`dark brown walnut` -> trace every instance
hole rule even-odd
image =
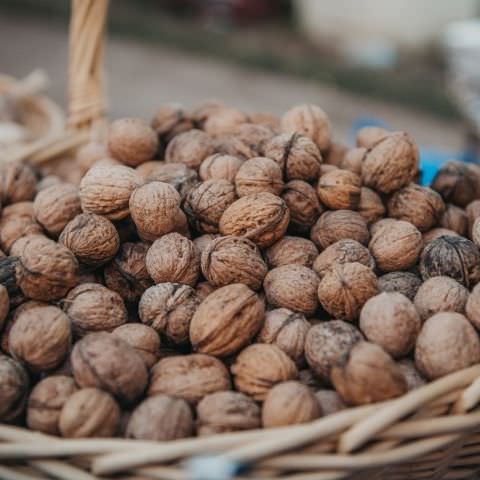
[[[146,325],[138,323],[126,323],[128,324],[121,325],[113,330],[112,334],[122,339],[136,350],[145,362],[147,368],[151,368],[155,364],[158,359],[160,348],[160,337],[154,329]]]
[[[318,301],[317,292],[319,281],[318,277],[313,270],[304,266],[296,264],[292,264],[275,268],[269,271],[266,276],[263,284],[266,297],[268,304],[274,307],[284,307],[304,314],[308,316],[312,316],[318,307]]]
[[[214,357],[202,354],[191,354],[189,355],[179,355],[162,359],[153,366],[150,375],[150,384],[147,395],[151,397],[160,394],[164,394],[183,399],[191,404],[196,404],[205,396],[218,391],[231,390],[231,384],[229,372],[222,362]]]
[[[46,301],[57,300],[63,297],[77,283],[78,263],[72,252],[64,246],[57,243],[40,235],[34,235],[26,238],[22,245],[21,251],[17,252],[19,257],[16,271],[17,283],[25,296],[35,300]]]
[[[418,148],[412,138],[406,132],[395,132],[388,135],[374,145],[367,154],[363,163],[362,170],[362,177],[364,185],[382,193],[391,193],[409,184],[416,176],[419,166],[419,157]]]
[[[264,155],[265,147],[268,143],[275,135],[271,128],[261,125],[250,123],[242,123],[233,129],[232,134],[235,138],[243,143],[250,151],[249,156],[250,158]]]
[[[135,242],[139,240],[135,224],[134,223],[130,216],[126,218],[119,221],[115,221],[114,224],[117,230],[121,243],[128,242]]]
[[[219,287],[235,283],[242,283],[254,290],[260,290],[263,280],[268,270],[266,265],[257,246],[250,240],[246,238],[233,236],[221,236],[210,242],[202,254],[201,259],[201,269],[204,276],[209,283],[215,287]]]
[[[468,237],[471,238],[471,236],[473,225],[475,221],[479,216],[480,218],[480,200],[474,200],[467,205],[465,209],[465,212],[467,216],[468,220]]]
[[[209,135],[216,136],[228,134],[232,134],[236,130],[239,125],[250,122],[247,115],[239,109],[231,107],[221,107],[211,111],[203,126],[204,129]]]
[[[426,380],[420,373],[415,366],[415,362],[408,358],[397,361],[397,364],[403,374],[407,384],[407,390],[409,391],[420,387],[426,384]]]
[[[421,319],[413,303],[406,297],[400,293],[394,292],[384,292],[369,299],[365,304],[361,311],[359,324],[360,329],[368,340],[379,345],[394,358],[399,358],[408,354],[413,348],[422,324]]]
[[[34,172],[30,166],[25,164],[9,162],[2,162],[0,169],[0,196],[1,204],[4,205],[33,200],[36,193],[36,187],[37,181]]]
[[[432,188],[441,194],[445,201],[461,207],[464,207],[476,198],[477,190],[478,189],[476,176],[472,175],[465,163],[457,161],[450,161],[443,165],[438,172],[432,182]]]
[[[321,406],[312,390],[298,381],[288,381],[274,386],[267,394],[262,407],[262,424],[264,428],[268,428],[308,423],[322,416]]]
[[[168,441],[193,436],[194,430],[194,423],[192,413],[189,405],[185,400],[166,395],[156,395],[143,401],[133,410],[126,427],[125,437],[141,440],[164,441]]]
[[[407,385],[403,373],[388,353],[378,345],[369,342],[361,341],[353,346],[343,364],[333,366],[331,373],[331,380],[337,391],[346,403],[352,405],[360,405],[384,401],[401,396],[407,391]]]
[[[236,198],[235,186],[226,180],[208,180],[190,189],[190,190],[183,203],[183,207],[193,228],[202,233],[218,233],[220,219],[227,208],[235,202]]]
[[[326,113],[318,106],[311,104],[305,104],[296,106],[285,112],[281,119],[280,125],[283,132],[296,132],[304,135],[312,139],[321,151],[326,151],[330,147],[331,141],[331,126],[330,121]]]
[[[315,259],[318,255],[318,249],[312,241],[304,238],[292,236],[285,236],[266,250],[265,255],[266,260],[271,269],[273,268],[285,265],[296,264],[302,265],[311,269]]]
[[[464,313],[469,293],[465,287],[452,278],[445,276],[438,276],[427,279],[420,287],[415,297],[414,302],[416,308],[423,321],[427,319],[436,313],[449,311],[453,312]]]
[[[95,388],[82,388],[70,396],[66,401],[61,411],[59,419],[59,429],[62,436],[69,438],[96,437],[113,437],[117,431],[119,425],[121,412],[117,403],[109,393]]]
[[[15,320],[9,334],[9,349],[12,356],[22,362],[31,370],[35,372],[43,372],[55,369],[63,362],[70,349],[72,333],[69,319],[59,308],[52,306],[39,306],[23,310]]]
[[[224,212],[219,223],[219,231],[224,235],[232,235],[245,237],[251,240],[261,248],[270,246],[285,235],[290,219],[289,211],[285,203],[281,198],[269,193],[264,192],[243,197],[231,204]]]
[[[282,350],[298,365],[304,364],[304,348],[306,336],[311,326],[303,314],[291,311],[285,308],[279,308],[267,312],[265,316],[265,322],[256,339],[257,343],[265,343],[275,345]]]
[[[143,183],[143,179],[134,169],[124,166],[118,166],[93,166],[82,179],[79,190],[82,209],[84,212],[93,213],[104,216],[111,220],[121,220],[129,215],[129,200],[133,191]]]
[[[2,400],[0,403],[0,422],[9,422],[17,418],[24,410],[27,398],[29,387],[29,378],[27,373],[21,364],[12,358],[8,356],[0,354],[0,397]]]
[[[130,197],[129,206],[131,216],[137,228],[139,236],[144,240],[149,241],[153,241],[163,235],[171,232],[175,229],[180,205],[180,196],[176,189],[168,183],[158,182],[154,181],[140,187],[135,190]]]
[[[469,321],[462,314],[451,312],[442,312],[430,317],[424,324],[418,337],[415,349],[415,365],[422,375],[431,380],[438,378],[453,372],[461,370],[480,362],[480,341],[477,333]]]
[[[368,244],[370,236],[367,223],[363,217],[357,212],[346,210],[337,210],[335,211],[328,211],[322,214],[311,230],[310,235],[311,240],[321,249],[325,249],[330,245],[340,240],[347,239],[355,240],[364,245]]]
[[[74,334],[78,337],[82,337],[91,332],[105,331],[110,332],[119,326],[128,322],[128,314],[122,298],[119,294],[98,283],[84,283],[71,290],[62,302],[62,306],[64,311],[70,320]]]
[[[120,246],[120,239],[114,224],[105,217],[91,213],[84,213],[77,216],[66,225],[59,238],[59,242],[66,246],[72,252],[73,252],[79,261],[85,264],[94,266],[101,265],[111,260],[116,254]]]
[[[412,183],[394,193],[389,200],[387,204],[388,212],[389,217],[410,222],[422,232],[429,230],[439,222],[446,209],[445,205],[440,195],[432,189]]]
[[[235,180],[236,193],[240,197],[262,192],[268,192],[274,194],[279,195],[283,189],[282,171],[275,161],[269,158],[263,157],[254,157],[244,162],[238,171]]]
[[[363,306],[367,300],[378,293],[378,283],[377,278],[371,268],[357,262],[353,263],[335,264],[325,273],[318,287],[318,296],[320,303],[325,310],[335,318],[341,318],[349,321],[353,321],[357,319]]]
[[[35,217],[39,224],[52,236],[57,237],[68,223],[77,215],[81,213],[81,209],[80,200],[77,187],[67,183],[62,183],[44,189],[38,193],[33,204]]]
[[[361,128],[357,133],[356,142],[357,147],[365,148],[370,149],[377,143],[387,136],[390,132],[382,127],[370,126]]]
[[[148,181],[156,181],[170,184],[178,191],[182,199],[183,199],[191,188],[199,182],[199,179],[196,171],[184,164],[176,163],[162,163],[162,165],[156,168],[154,172],[149,176]]]
[[[346,409],[347,407],[340,396],[335,390],[322,389],[315,392],[315,395],[319,403],[323,413],[323,416],[327,416],[340,411]]]
[[[176,283],[181,283],[193,286],[196,284],[200,271],[200,256],[192,241],[177,233],[170,233],[156,240],[149,249],[146,256],[146,268],[155,283],[171,282]]]
[[[10,308],[10,303],[9,296],[7,288],[3,285],[0,285],[0,331],[2,330],[8,315]]]
[[[367,248],[355,240],[348,239],[344,239],[336,242],[329,246],[322,252],[318,255],[313,264],[313,269],[320,279],[322,279],[326,272],[335,264],[341,264],[355,262],[360,263],[372,269],[372,271],[375,267],[375,261]]]
[[[362,335],[356,327],[348,323],[341,320],[334,320],[316,324],[308,331],[305,344],[305,353],[306,359],[310,367],[321,380],[328,383],[330,382],[330,375],[332,367],[344,363],[353,345],[362,340]]]
[[[446,229],[452,230],[458,234],[462,236],[467,236],[468,228],[468,218],[466,213],[463,209],[456,206],[452,204],[447,204],[446,209],[439,222],[440,226]]]
[[[314,224],[318,219],[320,215],[324,210],[318,199],[315,189],[309,184],[301,180],[292,180],[286,184],[281,195],[287,206],[290,212],[290,223],[289,228],[295,232],[306,233]]]
[[[172,139],[167,146],[165,153],[165,161],[168,163],[182,163],[193,169],[198,169],[205,158],[206,158],[214,153],[214,145],[208,134],[200,130],[192,129],[192,130],[179,134]]]
[[[167,144],[178,134],[185,132],[194,128],[194,123],[189,113],[182,105],[174,103],[169,103],[162,106],[155,114],[151,122],[151,126],[157,135],[159,139],[163,144]]]
[[[76,164],[83,174],[87,172],[95,163],[106,158],[109,156],[107,148],[104,144],[98,141],[93,140],[79,148],[76,154]]]
[[[360,176],[361,177],[362,165],[367,153],[367,149],[363,147],[358,147],[350,149],[346,152],[339,166],[343,169],[348,170]]]
[[[235,180],[235,177],[239,169],[244,162],[244,159],[231,155],[216,153],[204,159],[199,169],[199,176],[203,181],[210,180],[226,180],[233,184]]]
[[[356,210],[360,204],[361,184],[361,180],[359,176],[354,173],[347,170],[336,169],[321,176],[317,185],[317,191],[320,201],[329,208],[335,210]]]
[[[413,301],[416,294],[419,288],[422,284],[422,280],[416,274],[409,272],[395,271],[397,272],[391,272],[383,275],[378,278],[378,287],[381,292],[397,292],[402,294],[412,301]]]
[[[190,338],[193,348],[199,352],[216,356],[227,356],[234,353],[249,343],[255,336],[263,325],[264,317],[264,304],[261,298],[244,284],[237,283],[219,288],[209,295],[199,306],[194,313],[190,326]]]
[[[358,207],[358,213],[366,220],[369,225],[381,219],[385,215],[386,209],[380,196],[374,191],[369,188],[365,187],[361,187],[360,200]]]
[[[161,283],[147,289],[142,296],[139,305],[139,315],[142,322],[154,328],[156,332],[162,335],[175,344],[182,344],[188,342],[189,336],[190,323],[193,315],[200,303],[195,291],[191,286],[175,283]]]
[[[234,379],[234,383],[237,390],[252,397],[258,401],[264,401],[268,393],[276,384],[297,378],[298,372],[294,362],[280,349],[274,345],[257,343],[249,346],[240,352],[231,368]]]
[[[480,329],[480,286],[478,285],[473,288],[470,294],[467,301],[465,311],[466,309],[466,315],[472,324],[478,329]]]
[[[227,391],[210,394],[204,397],[197,406],[197,434],[200,436],[206,436],[215,434],[256,429],[260,428],[261,424],[261,411],[255,400],[239,392]]]
[[[133,302],[138,301],[144,291],[153,284],[150,276],[146,268],[146,255],[149,248],[148,244],[141,242],[130,243],[130,241],[122,244],[115,258],[104,268],[104,278],[106,286],[117,293],[127,302]]]
[[[63,375],[53,375],[45,378],[38,383],[33,389],[29,397],[28,401],[26,422],[29,429],[36,430],[49,435],[59,435],[59,419],[62,408],[69,397],[77,391],[74,379],[71,377]]]
[[[111,156],[126,165],[134,167],[146,161],[150,160],[155,156],[158,146],[158,138],[155,131],[142,119],[134,118],[123,118],[115,121],[110,125],[108,136],[108,149]]]
[[[71,362],[73,374],[76,382],[80,387],[94,387],[102,389],[116,397],[121,404],[130,405],[134,403],[141,397],[148,383],[148,375],[144,361],[134,348],[117,336],[104,332],[90,333],[75,344],[71,354]]]
[[[422,253],[420,260],[420,272],[424,281],[431,277],[444,275],[453,278],[468,288],[473,286],[480,281],[480,255],[478,247],[472,242],[463,237],[443,236],[427,244]]]
[[[212,241],[221,236],[218,234],[204,234],[192,240],[195,246],[201,255],[203,252]]]
[[[207,282],[199,282],[197,285],[195,290],[200,301],[203,301],[205,298],[216,290],[217,289]]]
[[[423,240],[424,246],[442,236],[460,236],[458,233],[452,230],[440,227],[436,227],[428,231],[423,234]]]
[[[249,121],[256,125],[262,125],[268,127],[275,132],[279,130],[280,124],[280,119],[276,115],[269,112],[254,112],[249,115]]]
[[[381,271],[386,272],[409,269],[416,263],[423,247],[423,240],[420,231],[410,222],[400,220],[393,222],[389,222],[375,231],[369,244],[369,249],[375,260],[377,266]]]
[[[307,182],[316,180],[320,175],[320,167],[322,163],[322,156],[316,144],[309,138],[309,137],[296,133],[284,133],[273,138],[266,146],[264,152],[265,156],[274,160],[281,169],[286,180],[302,180]]]

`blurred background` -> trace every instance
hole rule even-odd
[[[324,108],[332,120],[336,140],[351,144],[352,130],[362,125],[376,123],[411,132],[426,150],[446,156],[463,156],[470,160],[475,157],[480,129],[480,0],[239,0],[112,0],[110,8],[106,64],[110,117],[137,116],[150,119],[162,103],[173,101],[192,106],[204,99],[217,99],[249,111],[259,110],[280,113],[296,103],[313,102]],[[37,67],[45,68],[51,80],[49,95],[62,105],[66,105],[69,0],[0,0],[0,72],[21,78]]]

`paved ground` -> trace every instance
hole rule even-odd
[[[147,45],[132,41],[110,38],[107,47],[108,96],[110,105],[110,116],[115,117],[129,115],[150,118],[158,106],[165,102],[176,101],[191,106],[202,99],[218,99],[247,110],[259,110],[280,113],[292,105],[301,102],[313,102],[323,107],[331,117],[336,138],[343,141],[348,141],[351,124],[360,114],[382,118],[393,127],[410,131],[423,146],[440,146],[455,150],[460,147],[462,140],[462,130],[460,125],[443,121],[395,106],[349,94],[332,88],[289,77],[281,77],[267,73],[250,71],[208,59],[202,58],[160,46]],[[67,60],[68,46],[67,29],[29,20],[0,17],[0,72],[22,77],[36,67],[44,67],[52,79],[51,94],[55,100],[64,105],[67,76]]]

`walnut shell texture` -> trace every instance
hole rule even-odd
[[[240,197],[257,193],[266,192],[279,195],[283,188],[282,171],[275,161],[265,157],[255,157],[245,161],[239,169],[235,178],[236,193]]]
[[[194,169],[188,167],[187,165],[179,163],[163,163],[155,169],[156,170],[149,175],[148,181],[156,181],[170,184],[177,190],[181,197],[183,199],[191,188],[196,185],[199,181],[197,173]]]
[[[200,178],[204,181],[209,180],[226,180],[233,184],[235,180],[235,177],[239,169],[244,162],[244,160],[238,157],[231,155],[216,153],[204,159],[199,169]]]
[[[336,169],[321,176],[317,185],[317,192],[321,203],[334,210],[357,210],[360,203],[361,189],[361,180],[359,176],[354,173],[347,170]]]
[[[469,296],[465,307],[466,315],[472,324],[478,329],[480,328],[480,285],[476,285],[472,290]]]
[[[438,192],[442,196],[445,201],[461,207],[466,206],[477,197],[477,178],[472,174],[467,165],[462,162],[456,161],[450,161],[443,165],[436,175],[432,182],[432,188]]]
[[[362,127],[357,133],[356,142],[356,146],[368,149],[372,148],[374,145],[387,136],[390,132],[382,127],[372,126]]]
[[[151,123],[151,126],[162,141],[167,143],[175,136],[186,131],[191,130],[194,126],[193,121],[189,113],[182,105],[174,103],[169,103],[162,106],[156,113]]]
[[[373,190],[369,188],[361,186],[360,201],[358,207],[358,213],[366,220],[369,225],[381,219],[385,215],[386,209],[384,205],[381,197]]]
[[[378,282],[379,290],[383,292],[397,292],[402,294],[412,301],[413,301],[416,294],[419,288],[422,284],[422,280],[416,274],[409,272],[396,271],[385,274],[379,277]]]
[[[29,388],[29,378],[27,372],[21,364],[12,358],[6,355],[0,354],[0,397],[2,400],[0,403],[0,421],[5,422],[11,421],[18,417],[23,411],[25,406]]]
[[[0,169],[0,196],[1,204],[4,205],[33,200],[36,192],[36,187],[37,181],[34,172],[30,166],[25,164],[9,162],[2,162]]]
[[[199,168],[203,160],[214,153],[214,146],[212,141],[208,134],[200,130],[193,129],[175,136],[169,143],[165,152],[165,161],[168,163],[182,163],[193,169]]]
[[[285,236],[266,250],[265,255],[268,265],[273,268],[285,265],[296,264],[302,265],[311,269],[315,259],[318,255],[318,249],[312,241],[300,237],[290,236]]]
[[[468,228],[468,218],[466,213],[463,209],[452,204],[447,204],[446,209],[441,218],[439,223],[441,227],[452,230],[458,234],[463,236],[467,236]]]

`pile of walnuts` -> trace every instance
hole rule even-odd
[[[354,149],[333,142],[329,119],[320,107],[300,104],[279,117],[264,113],[251,114],[210,101],[191,111],[174,104],[161,107],[150,125],[139,119],[121,119],[112,123],[106,144],[90,143],[81,149],[66,181],[52,175],[40,177],[27,165],[3,164],[0,168],[0,249],[0,347],[0,420],[49,434],[76,437],[124,436],[138,439],[163,440],[309,422],[345,408],[394,398],[429,381],[480,362],[480,167],[451,161],[441,169],[430,188],[421,186],[417,145],[407,133],[367,127],[360,131]]]

